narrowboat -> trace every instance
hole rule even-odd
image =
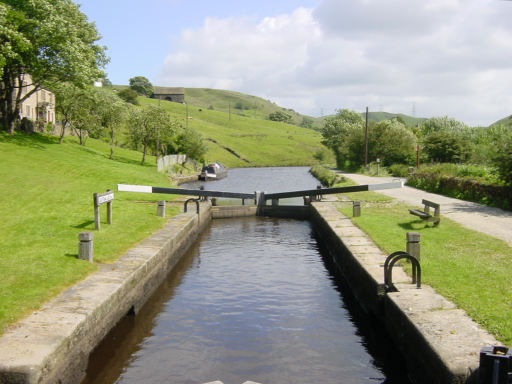
[[[199,179],[204,181],[211,180],[215,180],[220,179],[227,176],[227,169],[221,164],[217,162],[206,165],[204,166],[203,166]]]

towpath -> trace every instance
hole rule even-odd
[[[489,235],[499,239],[503,240],[512,246],[512,212],[475,203],[448,197],[405,186],[404,188],[383,190],[378,192],[405,202],[410,205],[421,206],[421,200],[424,199],[432,201],[441,205],[441,214],[446,217],[466,227]],[[347,173],[338,171],[339,173],[361,185],[370,184],[376,184],[390,182],[397,179],[390,177],[372,177],[363,175]]]

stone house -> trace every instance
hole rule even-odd
[[[55,111],[55,95],[49,91],[44,89],[40,89],[34,93],[21,103],[19,114],[21,120],[25,117],[35,122],[40,122],[44,124],[49,123],[54,124],[56,120]],[[27,74],[23,76],[22,85],[22,97],[29,92],[34,89],[30,76]]]
[[[153,93],[152,98],[157,99],[170,101],[180,103],[185,103],[185,92],[183,87],[165,87],[153,86]]]

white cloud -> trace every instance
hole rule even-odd
[[[166,59],[158,80],[158,84],[231,89],[268,98],[283,106],[314,115],[332,113],[335,108],[351,108],[362,111],[367,104],[372,109],[410,114],[414,103],[417,116],[449,115],[471,124],[488,124],[512,113],[512,22],[512,2],[489,0],[344,0],[322,0],[315,9],[300,8],[290,14],[256,20],[250,18],[206,19],[201,28],[184,30],[176,40],[176,46]]]

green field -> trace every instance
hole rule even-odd
[[[512,283],[510,279],[512,272],[511,248],[504,242],[484,234],[470,230],[444,217],[438,226],[425,225],[423,221],[408,214],[408,206],[398,203],[391,198],[375,192],[346,193],[346,199],[363,201],[362,213],[360,217],[352,217],[352,207],[348,205],[339,210],[347,216],[351,217],[355,224],[365,231],[386,254],[405,249],[406,232],[412,231],[421,233],[421,256],[422,282],[435,288],[437,292],[451,300],[498,339],[506,345],[512,344]],[[354,185],[352,181],[347,180],[335,186]]]
[[[92,194],[110,189],[115,191],[117,183],[169,186],[167,176],[156,172],[155,159],[151,156],[145,166],[140,165],[141,153],[118,148],[112,161],[108,159],[109,145],[89,138],[85,147],[79,145],[74,137],[66,138],[65,143],[59,146],[57,137],[38,134],[28,136],[21,134],[9,135],[0,131],[0,210],[2,217],[0,226],[0,333],[11,323],[39,307],[42,303],[96,269],[96,265],[77,259],[78,233],[84,231],[94,231],[94,261],[108,263],[116,259],[132,246],[163,226],[165,219],[156,216],[155,200],[170,199],[170,195],[143,194],[116,192],[113,204],[113,225],[106,224],[106,207],[100,207],[102,223],[100,231],[95,231]],[[167,211],[168,217],[178,213],[178,207],[171,207]]]
[[[267,166],[277,165],[281,166],[304,165],[310,165],[320,162],[313,157],[319,152],[324,152],[326,162],[333,162],[332,154],[321,145],[321,136],[319,132],[289,124],[231,114],[189,105],[188,110],[188,126],[200,132],[207,141],[208,148],[207,161],[218,161],[230,167]],[[140,97],[139,101],[141,105],[150,104],[161,105],[161,107],[170,112],[177,121],[183,126],[187,126],[186,112],[187,106],[182,104],[145,98]],[[230,152],[227,148],[233,150],[238,156]]]

